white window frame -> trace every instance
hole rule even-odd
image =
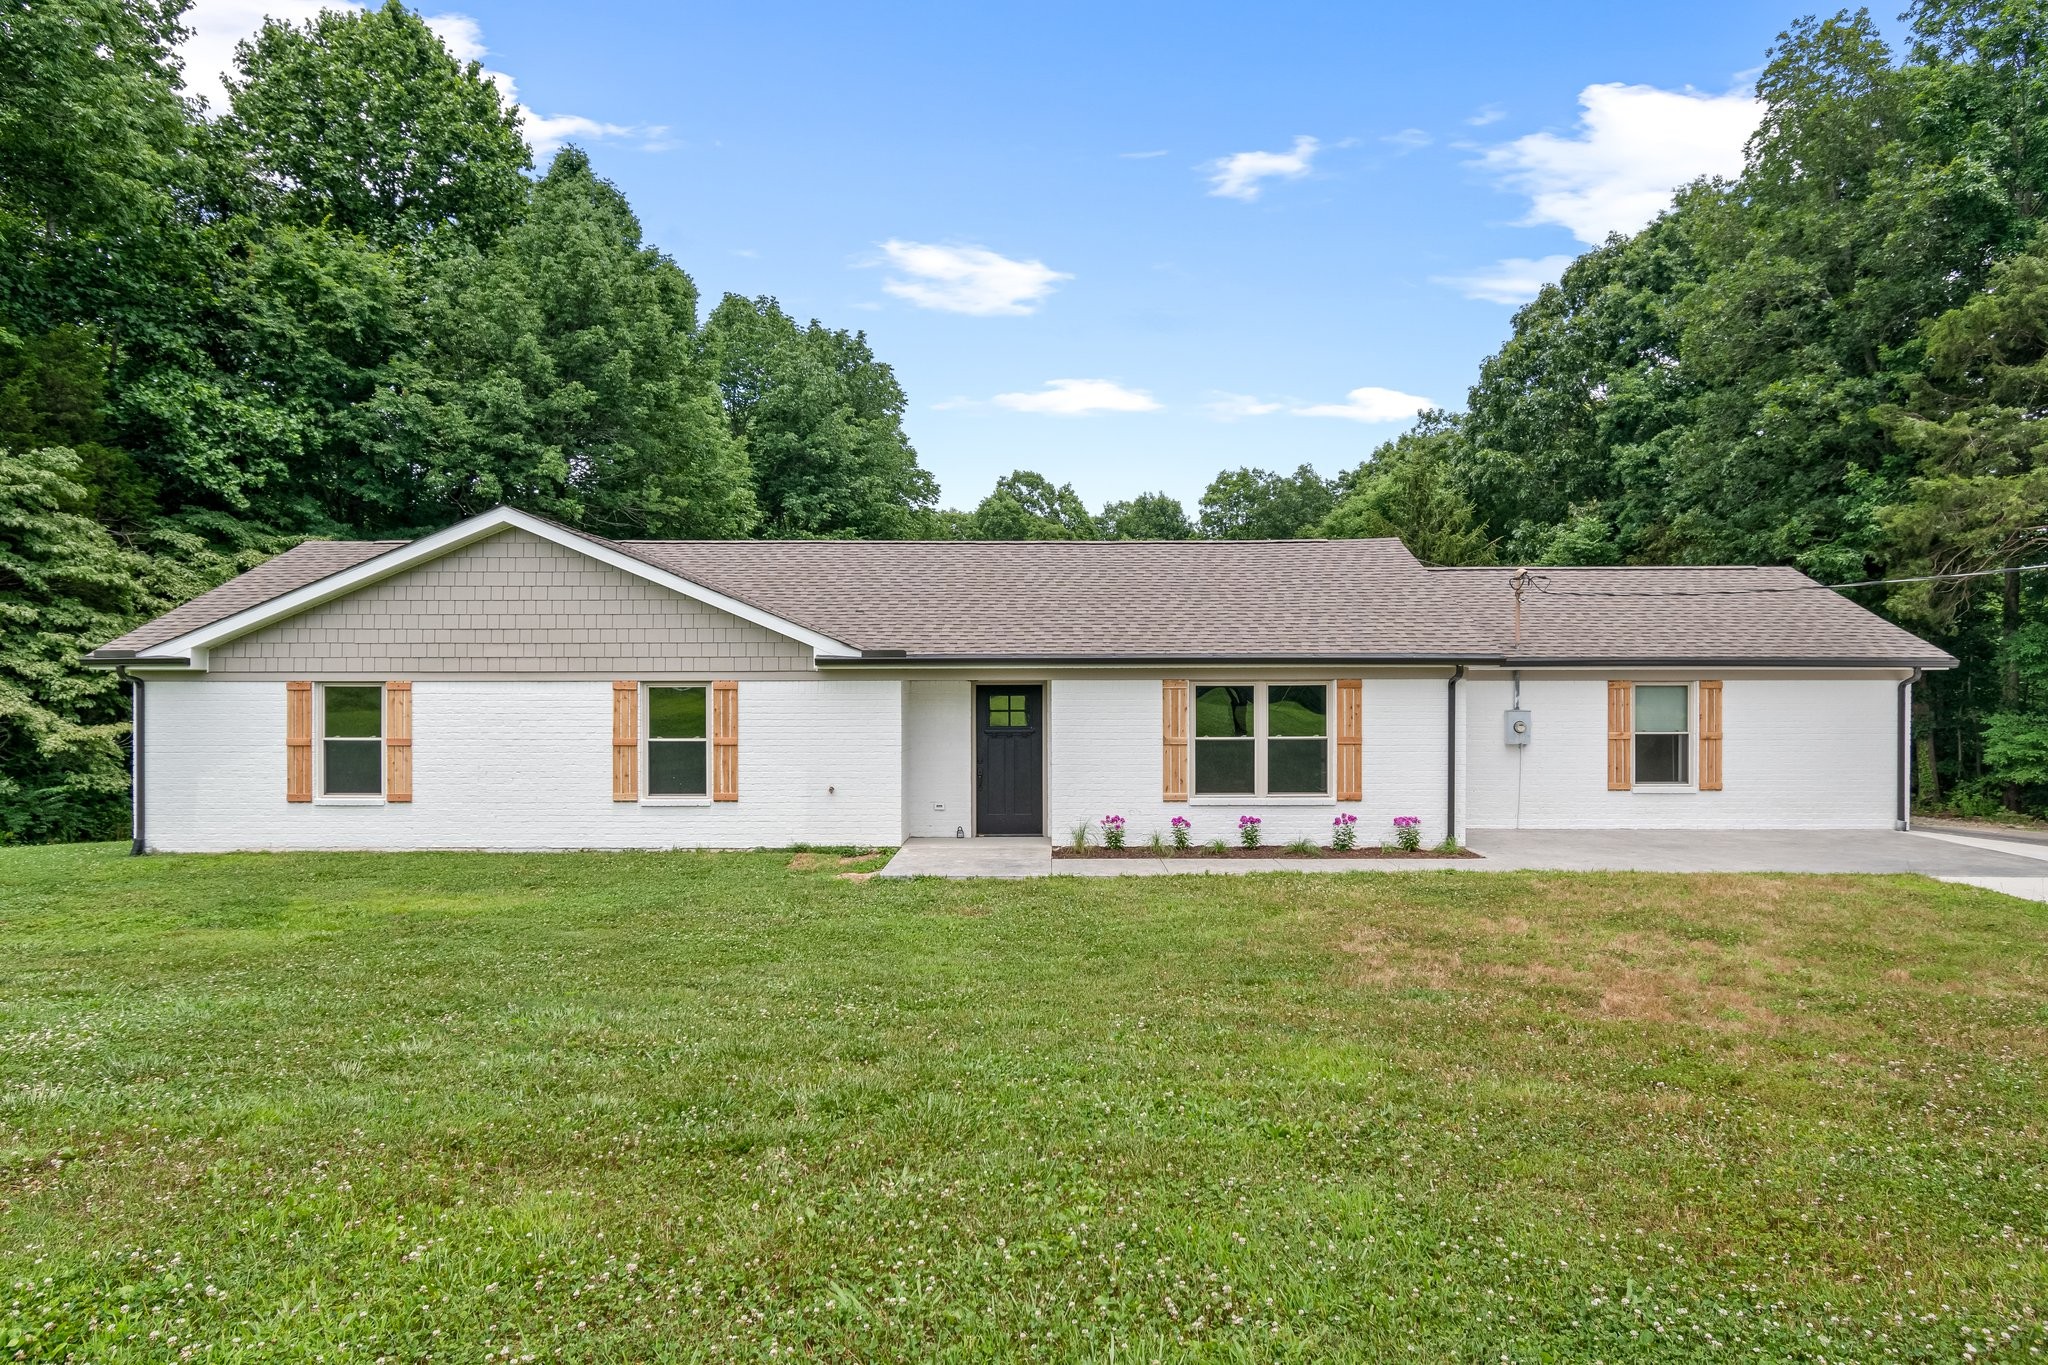
[[[1697,790],[1698,772],[1698,736],[1696,684],[1692,680],[1670,679],[1662,680],[1650,679],[1630,682],[1630,714],[1629,757],[1631,790],[1647,794],[1691,792]],[[1681,782],[1646,780],[1639,775],[1640,746],[1639,737],[1643,734],[1667,734],[1676,732],[1642,731],[1637,724],[1640,711],[1635,694],[1640,687],[1680,687],[1685,690],[1686,744],[1686,779]]]
[[[366,681],[317,682],[314,689],[313,761],[314,805],[363,806],[383,805],[387,803],[388,764],[387,733],[389,722],[383,683]],[[377,792],[327,794],[326,789],[325,763],[328,738],[326,732],[326,695],[330,687],[371,688],[378,693],[377,778]],[[347,742],[365,742],[365,739],[352,739]]]
[[[1243,679],[1191,679],[1189,683],[1187,735],[1190,747],[1188,771],[1189,803],[1201,805],[1286,804],[1313,805],[1334,804],[1335,746],[1333,699],[1334,679],[1283,679],[1257,682]],[[1321,687],[1325,693],[1325,784],[1321,793],[1269,792],[1269,688],[1276,687]],[[1196,731],[1196,712],[1200,689],[1221,686],[1253,688],[1253,712],[1254,790],[1249,793],[1203,793],[1198,789],[1199,747],[1203,740]]]
[[[647,805],[694,806],[712,806],[712,691],[710,682],[691,679],[645,681],[641,684],[639,700],[639,767],[640,801]],[[657,740],[651,733],[651,692],[657,689],[681,689],[692,688],[702,691],[705,697],[705,737],[701,740]],[[651,749],[655,743],[701,743],[705,751],[705,790],[701,795],[689,794],[655,793],[651,791]]]

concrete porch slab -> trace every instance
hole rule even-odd
[[[893,879],[923,876],[951,878],[1001,878],[1010,879],[1048,876],[1051,871],[1051,841],[1046,838],[1009,837],[964,839],[910,838],[878,875],[883,878]]]

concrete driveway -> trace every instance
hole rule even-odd
[[[1885,830],[1777,830],[1670,831],[1650,830],[1474,830],[1468,832],[1468,845],[1486,857],[1491,869],[1612,870],[1691,872],[1914,873],[1932,876],[2048,876],[2048,847],[1917,831],[1908,833]]]
[[[1467,842],[1496,869],[1677,871],[1681,872],[1914,873],[1941,880],[1972,885],[2028,900],[2048,902],[2048,845],[1929,831],[1902,832],[1879,830],[1580,831],[1470,830]]]
[[[947,877],[1132,876],[1205,874],[1234,875],[1272,871],[1390,873],[1448,870],[1479,872],[1508,870],[1914,874],[1974,885],[2031,900],[2048,902],[2048,844],[1928,831],[1774,829],[1706,831],[1605,830],[1601,831],[1472,830],[1467,841],[1482,859],[1348,862],[1285,858],[1205,862],[1200,860],[1052,861],[1049,839],[909,840],[880,875],[886,877],[935,876]]]

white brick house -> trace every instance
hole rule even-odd
[[[1788,569],[1429,570],[1393,541],[1018,543],[612,542],[503,508],[414,542],[310,542],[91,653],[136,683],[137,851],[264,849],[528,849],[887,845],[912,836],[1054,835],[1114,812],[1140,840],[1181,816],[1204,841],[1257,813],[1270,842],[1325,838],[1340,811],[1376,839],[1397,815],[1420,816],[1428,843],[1475,828],[1889,827],[1903,820],[1910,682],[1953,659]]]

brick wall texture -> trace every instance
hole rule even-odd
[[[523,531],[512,529],[212,650],[210,672],[225,677],[422,677],[438,675],[793,678],[813,676],[809,647]]]

